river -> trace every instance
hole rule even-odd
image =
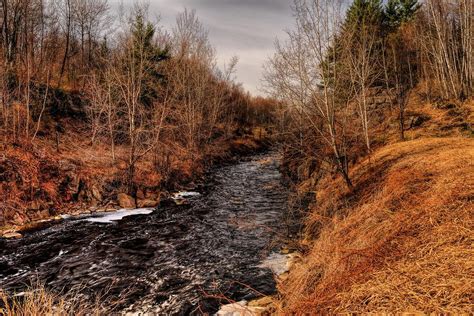
[[[73,217],[46,229],[26,234],[21,240],[0,240],[0,288],[17,292],[22,291],[31,280],[43,282],[48,289],[63,293],[74,293],[91,302],[100,296],[101,301],[110,303],[116,313],[139,312],[163,315],[179,315],[215,313],[221,305],[233,301],[248,300],[275,292],[274,272],[262,266],[262,262],[274,251],[279,251],[278,236],[284,232],[284,214],[286,210],[288,193],[281,180],[278,157],[276,153],[265,153],[248,158],[238,163],[217,168],[211,173],[201,195],[190,197],[188,205],[168,205],[120,219],[104,220],[104,217]]]

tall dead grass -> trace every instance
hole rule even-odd
[[[474,307],[474,139],[456,138],[422,139],[391,145],[383,148],[356,168],[353,175],[355,189],[350,195],[339,180],[327,180],[318,194],[318,204],[307,222],[306,243],[309,247],[308,253],[292,270],[288,279],[280,287],[281,294],[280,312],[284,314],[361,312],[418,312],[441,313],[473,313]]]
[[[57,297],[45,291],[43,287],[39,289],[33,290],[20,294],[22,296],[10,296],[6,293],[0,290],[0,315],[5,316],[35,316],[52,315],[56,316],[69,315],[86,315],[67,306],[64,300]]]
[[[0,316],[67,316],[71,315],[78,316],[92,316],[109,315],[122,300],[112,301],[105,304],[104,294],[97,294],[95,301],[91,303],[82,297],[79,292],[70,293],[66,295],[59,295],[49,291],[39,282],[33,282],[33,284],[22,292],[15,294],[8,293],[0,289]]]

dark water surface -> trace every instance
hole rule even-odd
[[[286,208],[287,190],[282,186],[277,156],[272,153],[255,156],[245,161],[216,169],[210,177],[202,196],[193,199],[189,205],[160,207],[150,215],[130,216],[113,223],[98,223],[77,219],[68,220],[47,229],[29,234],[19,240],[0,240],[0,288],[19,292],[34,278],[46,283],[48,288],[63,292],[76,291],[93,300],[98,293],[104,293],[104,299],[128,298],[118,307],[123,311],[141,311],[168,315],[199,314],[203,312],[214,312],[227,301],[214,298],[222,295],[236,301],[258,297],[257,291],[267,295],[275,292],[273,273],[268,269],[260,266],[263,259],[267,256],[278,233],[283,231],[283,219]]]

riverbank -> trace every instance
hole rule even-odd
[[[127,148],[117,148],[115,163],[109,153],[99,145],[92,147],[80,134],[72,134],[65,136],[63,142],[70,145],[63,145],[60,152],[56,152],[52,143],[45,140],[36,146],[7,146],[0,163],[0,191],[2,195],[0,218],[0,236],[20,230],[28,230],[35,227],[46,225],[45,221],[57,220],[59,215],[69,214],[73,215],[117,210],[121,208],[155,207],[162,201],[170,198],[170,192],[182,190],[192,190],[205,180],[206,173],[214,166],[234,161],[240,157],[261,151],[267,148],[268,141],[265,130],[247,130],[245,134],[219,138],[205,146],[202,152],[177,151],[169,155],[167,169],[159,168],[148,159],[136,164],[135,191],[130,196],[123,184],[123,177],[126,172],[126,168],[119,153]]]
[[[298,245],[301,256],[292,267],[288,276],[279,286],[280,294],[274,303],[279,314],[303,314],[309,312],[319,314],[356,313],[469,313],[473,311],[474,265],[473,255],[474,229],[474,174],[473,103],[458,104],[440,107],[430,104],[410,104],[410,112],[424,118],[423,122],[407,131],[407,141],[397,141],[395,133],[388,131],[385,135],[385,143],[378,145],[371,155],[362,158],[351,167],[352,190],[348,190],[342,179],[330,176],[301,182],[297,188],[301,194],[314,194],[314,201],[308,209],[303,235]]]

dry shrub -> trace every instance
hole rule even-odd
[[[327,180],[318,194],[319,206],[314,209],[308,221],[307,241],[311,247],[301,263],[295,266],[286,282],[281,285],[282,299],[280,303],[282,313],[401,312],[457,313],[474,311],[474,201],[474,143],[473,139],[453,138],[438,139],[423,139],[391,145],[383,148],[355,168],[353,176],[355,188],[352,194],[345,192],[341,180]]]

